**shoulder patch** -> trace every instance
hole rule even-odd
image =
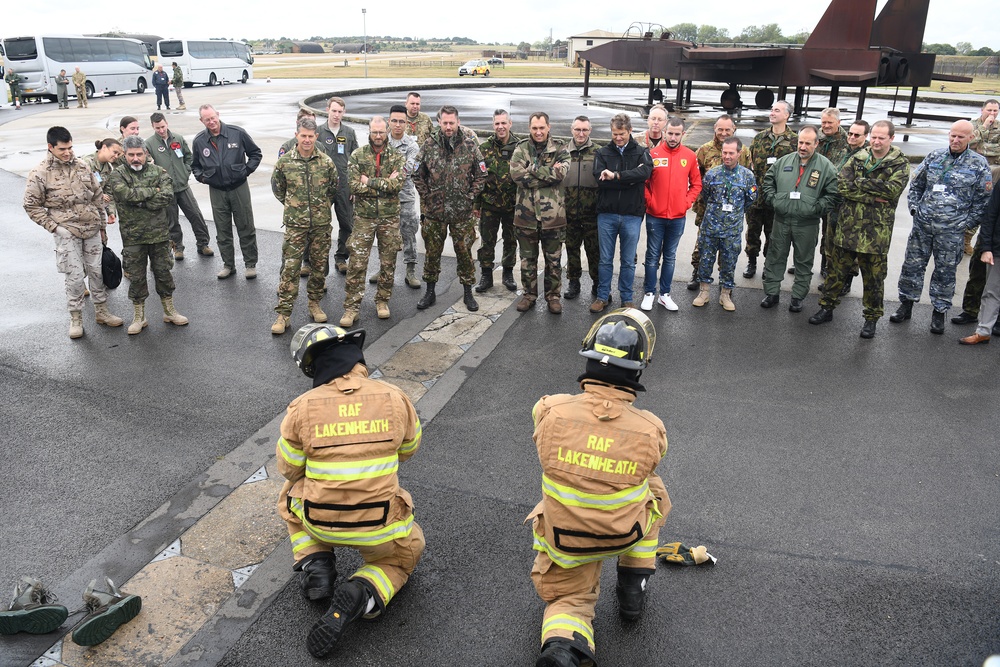
[[[487,173],[487,169],[486,165],[484,161],[480,161],[479,164],[480,171],[483,173]]]

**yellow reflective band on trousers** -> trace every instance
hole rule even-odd
[[[407,536],[411,533],[414,520],[412,513],[405,519],[371,531],[336,531],[326,530],[311,524],[306,520],[302,500],[298,498],[289,498],[289,509],[298,518],[309,533],[316,539],[328,544],[344,546],[371,546],[381,544]]]
[[[639,559],[655,559],[658,544],[656,539],[653,540],[644,540],[633,545],[629,551],[624,554],[628,557]]]
[[[371,583],[377,589],[381,596],[383,603],[387,604],[394,596],[396,592],[389,579],[381,568],[371,564],[360,567],[352,576],[352,578],[360,577]]]
[[[595,650],[593,630],[588,624],[577,618],[567,614],[556,614],[545,619],[542,626],[542,644],[553,633],[557,631],[563,631],[568,633],[570,639],[574,632],[579,632],[586,640],[591,650]]]
[[[305,531],[300,531],[291,536],[291,542],[294,554],[305,548],[318,545],[319,543],[315,540]]]
[[[303,450],[292,447],[284,437],[280,437],[278,441],[278,448],[283,459],[292,466],[299,467],[305,464],[306,460]]]
[[[584,492],[565,485],[560,485],[543,473],[543,493],[553,498],[563,505],[601,510],[605,511],[618,509],[634,503],[645,502],[649,491],[648,480],[644,480],[641,485],[627,488],[611,494],[596,494]]]
[[[400,446],[398,450],[398,454],[410,454],[418,448],[422,435],[422,427],[419,419],[417,419],[416,428],[416,433],[413,439],[409,441],[404,441]]]
[[[368,460],[337,462],[319,462],[311,460],[306,460],[306,476],[312,479],[323,480],[349,480],[373,478],[394,474],[398,469],[398,457],[395,453],[386,457]]]

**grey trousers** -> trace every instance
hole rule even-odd
[[[977,334],[984,336],[989,336],[1000,314],[1000,269],[995,265],[987,265],[987,280],[982,295],[977,328]]]

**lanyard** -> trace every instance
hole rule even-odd
[[[805,165],[800,164],[799,174],[795,185],[795,190],[798,190],[801,180],[803,173],[804,175]]]
[[[876,161],[872,164],[871,162],[874,157],[870,152],[869,155],[865,162],[864,169],[865,176],[869,176],[875,169],[877,169],[886,156]],[[872,165],[869,167],[870,163]]]

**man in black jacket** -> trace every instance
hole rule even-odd
[[[594,175],[598,183],[598,201],[597,205],[600,260],[598,273],[599,281],[596,298],[590,307],[590,313],[600,313],[609,304],[614,254],[618,238],[621,237],[619,280],[619,291],[623,307],[632,307],[636,253],[645,207],[645,183],[652,171],[652,163],[648,151],[638,145],[631,135],[631,119],[622,112],[611,119],[612,142],[598,151],[594,163]]]
[[[981,249],[980,261],[987,265],[987,274],[986,283],[982,293],[977,329],[974,333],[959,340],[960,344],[971,345],[990,342],[991,334],[1000,335],[997,326],[998,315],[1000,315],[1000,271],[996,265],[996,259],[1000,258],[1000,188],[994,187],[991,196],[987,212],[981,223],[977,248]]]
[[[235,273],[235,252],[232,227],[235,223],[246,269],[245,276],[248,280],[256,278],[256,265],[258,256],[252,204],[247,178],[258,168],[262,158],[262,152],[246,131],[239,127],[222,123],[213,105],[206,104],[199,107],[200,120],[207,128],[195,137],[192,147],[193,155],[192,172],[198,182],[209,185],[213,217],[216,226],[219,249],[224,265],[217,277],[224,280]]]

